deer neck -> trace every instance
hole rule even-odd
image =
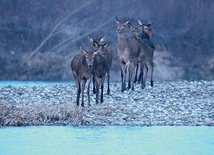
[[[149,40],[149,35],[144,32],[143,31],[141,38],[141,39],[145,40]]]
[[[121,47],[125,47],[127,44],[127,37],[125,32],[122,32],[118,33],[118,46]]]

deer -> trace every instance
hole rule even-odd
[[[138,57],[136,69],[135,78],[134,83],[136,83],[138,68],[138,64],[140,63],[141,65],[141,69],[140,67],[141,71],[140,72],[142,75],[143,71],[144,65],[146,65],[145,63],[146,57],[146,53],[144,49],[143,45],[140,39],[141,39],[141,34],[142,30],[141,26],[137,27],[138,28],[133,27],[131,23],[128,23],[128,27],[130,28],[132,36],[132,42],[134,45],[134,49],[139,52],[140,52],[139,56]],[[141,85],[142,89],[144,86],[143,81],[141,81],[142,87]]]
[[[108,71],[108,61],[106,53],[107,50],[106,50],[110,43],[108,42],[102,45],[100,44],[99,46],[96,42],[94,43],[95,47],[99,49],[98,54],[96,54],[94,59],[93,74],[93,79],[95,83],[95,87],[92,89],[95,89],[96,97],[96,104],[100,103],[99,102],[99,98],[98,100],[99,94],[99,89],[101,85],[101,91],[100,102],[103,103],[103,94],[104,84],[105,76]]]
[[[142,32],[140,41],[141,41],[143,46],[146,53],[146,59],[149,64],[151,67],[151,75],[150,84],[152,88],[153,86],[153,80],[154,64],[153,60],[155,48],[154,44],[150,41],[150,37],[154,37],[153,30],[152,32],[151,22],[146,23],[148,24],[141,22],[139,19],[138,22],[140,26],[141,28],[142,26]],[[143,76],[143,72],[141,72],[139,78],[140,76],[139,81],[141,77],[142,79],[143,77],[143,83],[145,88],[145,84],[148,72],[148,65],[145,65],[146,69],[146,73],[144,77]],[[141,67],[144,67],[143,63]],[[141,71],[143,70],[142,68]]]
[[[105,51],[108,68],[107,73],[107,86],[108,84],[107,91],[107,95],[110,95],[110,71],[112,66],[113,56],[113,52],[111,48],[110,47],[109,45],[106,49],[105,47]],[[88,35],[88,38],[92,45],[92,49],[95,50],[99,48],[99,45],[100,47],[102,43],[105,39],[105,35],[101,36],[99,39],[95,39],[90,35]],[[95,95],[96,91],[95,86],[95,80],[93,75],[93,92]]]
[[[137,80],[139,81],[137,82],[142,84],[142,90],[145,86],[145,84],[148,72],[148,66],[146,62],[148,62],[152,69],[151,72],[151,79],[150,83],[152,87],[153,85],[153,77],[154,65],[153,58],[155,47],[152,43],[153,42],[150,42],[149,38],[154,36],[153,31],[152,33],[151,23],[145,24],[138,20],[138,21],[140,25],[138,28],[134,28],[129,22],[129,28],[131,29],[133,38],[135,38],[139,43],[141,47],[142,45],[141,53],[139,57],[138,63],[136,68],[135,81],[136,82]],[[137,79],[137,78],[138,66],[140,62],[140,73],[138,79]],[[146,68],[146,73],[144,77],[143,75],[144,65]],[[140,35],[139,31],[142,31],[141,36],[138,35]]]
[[[126,81],[126,76],[127,72],[129,73],[128,88],[134,90],[134,85],[135,69],[137,65],[138,58],[140,51],[135,49],[135,42],[132,40],[128,40],[127,38],[125,29],[127,24],[129,23],[130,18],[124,21],[121,21],[116,17],[115,16],[117,24],[118,41],[117,54],[117,58],[118,58],[121,71],[121,92],[124,92],[126,89],[126,84],[125,79]]]
[[[74,79],[76,83],[77,93],[76,101],[76,105],[79,106],[79,102],[81,90],[82,92],[82,101],[81,106],[84,107],[84,93],[85,85],[87,82],[87,92],[88,102],[88,106],[90,106],[90,91],[89,93],[90,84],[93,68],[94,62],[94,58],[96,54],[97,56],[98,50],[93,51],[91,52],[87,52],[84,48],[80,47],[80,51],[81,53],[76,55],[72,60],[71,63],[71,68],[73,76]],[[81,85],[81,81],[83,81],[82,83],[82,87]]]

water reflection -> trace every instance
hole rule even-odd
[[[7,154],[48,154],[119,154],[165,154],[195,154],[210,154],[214,152],[214,127],[140,127],[117,126],[101,127],[77,127],[47,126],[45,127],[20,127],[18,128],[14,127],[0,128],[0,151],[2,155]]]

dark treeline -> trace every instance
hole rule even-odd
[[[170,62],[169,67],[182,67],[182,75],[173,79],[180,78],[190,80],[214,80],[214,52],[213,54],[214,44],[213,40],[214,32],[213,26],[214,24],[214,2],[210,1],[196,0],[173,0],[169,1],[159,0],[125,0],[108,0],[104,1],[96,0],[86,1],[72,0],[50,0],[46,1],[40,0],[0,0],[0,80],[71,80],[72,78],[70,67],[70,62],[73,56],[79,52],[79,47],[81,46],[89,50],[91,47],[87,37],[88,33],[96,38],[106,34],[106,41],[110,41],[113,50],[116,54],[117,38],[115,15],[124,20],[130,16],[130,21],[134,26],[138,26],[137,18],[145,22],[151,21],[155,36],[152,41],[156,47],[155,54],[163,50],[171,55],[162,59]],[[113,75],[113,79],[118,79],[120,74],[117,60],[115,55],[112,71]],[[128,36],[130,36],[130,32],[127,27]]]

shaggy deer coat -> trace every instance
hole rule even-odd
[[[72,60],[71,63],[71,67],[73,75],[73,77],[76,83],[77,90],[77,94],[76,103],[78,107],[79,105],[79,101],[81,90],[82,92],[82,101],[81,106],[84,106],[84,90],[86,82],[87,84],[87,88],[88,104],[90,107],[90,90],[89,92],[90,85],[90,81],[93,69],[94,59],[94,57],[97,53],[97,51],[89,52],[82,48],[80,48],[81,54],[76,55]],[[82,87],[81,85],[81,81],[83,81],[82,83]]]
[[[134,85],[135,69],[140,51],[141,50],[136,49],[135,42],[134,40],[128,40],[127,38],[125,29],[127,24],[129,23],[129,17],[126,21],[122,22],[116,17],[117,27],[118,39],[117,56],[118,58],[121,71],[121,78],[122,86],[121,90],[122,92],[126,89],[126,85],[125,82],[127,73],[129,73],[128,88],[134,90]]]
[[[107,63],[108,68],[107,71],[107,81],[108,85],[107,90],[107,94],[110,95],[110,71],[112,66],[113,56],[113,51],[109,45],[106,49],[105,47],[105,51]],[[98,49],[101,45],[105,38],[105,35],[102,36],[98,39],[93,39],[93,37],[89,35],[88,36],[89,41],[92,43],[92,49],[94,50]],[[93,77],[93,91],[94,95],[96,93],[95,86],[95,80]]]

